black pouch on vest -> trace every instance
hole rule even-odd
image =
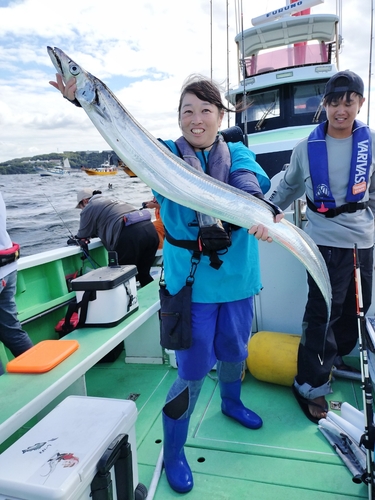
[[[231,245],[231,235],[224,228],[221,221],[218,219],[202,213],[196,212],[199,228],[199,238],[201,242],[203,251],[205,250],[209,252],[227,250]]]
[[[160,336],[160,343],[163,348],[174,350],[182,350],[190,348],[192,343],[191,318],[191,309],[192,285],[186,284],[176,295],[171,295],[165,286],[160,286],[159,292],[160,302],[160,317],[161,321]]]
[[[216,251],[227,250],[231,245],[231,240],[230,235],[226,232],[222,226],[215,224],[211,226],[205,226],[200,228],[200,238],[203,246],[203,250],[205,249],[209,251]]]

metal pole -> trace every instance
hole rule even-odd
[[[371,100],[371,96],[372,74],[372,55],[373,41],[374,35],[373,35],[374,13],[374,0],[371,0],[371,21],[370,42],[369,64],[369,69],[368,90],[368,102],[367,107],[368,105],[367,114],[367,125],[371,124],[370,123],[370,118]]]
[[[213,76],[213,53],[212,55],[213,49],[213,9],[212,0],[210,0],[210,77],[212,82]]]
[[[227,0],[226,3],[226,20],[227,24],[226,29],[226,33],[227,53],[227,92],[229,92],[229,0]],[[230,126],[230,114],[228,111],[227,115],[228,125],[228,129]]]
[[[244,128],[243,133],[246,138],[248,133],[247,128],[247,109],[246,102],[247,98],[246,93],[246,62],[245,57],[244,36],[243,13],[243,5],[242,0],[240,2],[240,8],[241,30],[241,49],[242,53],[241,58],[242,67],[243,85],[243,92],[242,105],[244,116]]]

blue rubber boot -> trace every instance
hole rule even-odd
[[[192,489],[194,484],[191,470],[187,462],[183,448],[187,438],[188,429],[190,418],[179,420],[170,419],[163,411],[164,444],[163,442],[164,466],[168,482],[172,489],[179,493],[187,493]]]
[[[219,384],[222,401],[221,408],[223,414],[234,419],[244,426],[251,429],[257,429],[261,427],[263,423],[262,419],[254,412],[244,406],[240,399],[241,385],[241,379],[237,380],[238,381],[225,383],[219,380]]]

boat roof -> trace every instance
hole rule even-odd
[[[339,21],[339,17],[331,14],[314,14],[316,15],[290,16],[245,30],[235,37],[235,41],[238,45],[245,58],[258,53],[259,51],[301,42],[316,40],[322,42],[330,42],[335,40],[336,29],[336,25]]]

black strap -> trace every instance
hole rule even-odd
[[[308,208],[315,212],[321,213],[323,215],[327,218],[332,218],[343,213],[354,213],[357,211],[366,209],[369,205],[369,201],[363,202],[351,202],[340,206],[333,209],[331,208],[324,212],[320,212],[314,203],[306,196],[306,199]]]
[[[113,498],[113,483],[110,472],[113,466],[115,471],[117,499],[130,500],[134,499],[133,471],[132,466],[132,452],[130,443],[128,443],[128,434],[119,434],[110,444],[100,459],[97,465],[97,472],[92,481],[90,486],[91,492],[91,496],[93,500],[109,500]]]
[[[79,304],[78,305],[81,309],[79,318],[79,322],[77,326],[78,327],[79,327],[83,326],[86,322],[88,307],[89,302],[95,300],[96,300],[96,290],[91,290],[89,291],[85,291]]]
[[[165,236],[168,242],[173,245],[177,246],[181,248],[189,249],[193,251],[191,258],[191,265],[189,274],[186,280],[186,286],[191,287],[193,286],[195,279],[195,274],[203,253],[201,248],[199,239],[197,240],[178,240],[173,238],[168,232],[165,227]],[[164,278],[164,266],[163,264],[160,276],[159,283],[160,289],[166,289],[166,284]],[[186,244],[192,247],[191,248],[187,248]],[[222,262],[220,261],[219,268]]]
[[[91,290],[89,291],[85,291],[80,302],[73,302],[69,304],[65,317],[65,321],[63,327],[63,332],[68,333],[72,331],[72,327],[70,323],[70,320],[74,312],[78,312],[80,308],[81,310],[79,318],[79,322],[76,328],[84,326],[87,317],[88,305],[90,301],[96,300],[96,290]]]
[[[173,245],[178,247],[183,248],[190,250],[194,252],[202,252],[202,249],[199,244],[199,240],[178,240],[172,237],[169,232],[165,229],[165,237],[168,242]]]
[[[182,248],[193,251],[194,259],[200,254],[208,255],[210,260],[210,266],[217,270],[219,269],[223,262],[219,257],[217,251],[208,251],[203,248],[200,238],[196,240],[178,240],[172,237],[164,227],[165,231],[165,237],[168,242],[173,245]]]
[[[68,308],[65,316],[65,320],[63,325],[62,328],[62,332],[64,335],[71,332],[74,328],[70,323],[71,318],[74,312],[78,312],[78,303],[75,301],[68,305]]]

